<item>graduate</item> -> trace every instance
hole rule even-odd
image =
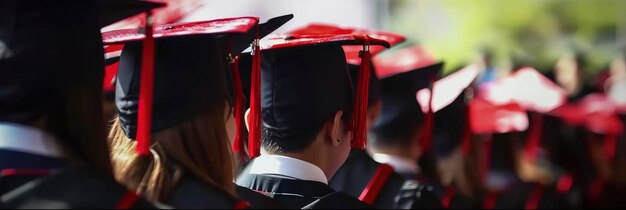
[[[157,3],[118,0],[110,1],[9,1],[0,1],[3,19],[8,17],[8,21],[1,21],[0,28],[3,32],[0,41],[3,45],[0,51],[0,107],[0,208],[157,208],[140,198],[132,191],[115,182],[109,158],[101,105],[102,77],[104,69],[100,28],[119,20],[164,5]]]
[[[249,207],[250,203],[237,198],[234,182],[234,162],[232,158],[230,139],[239,138],[239,127],[243,112],[240,105],[241,87],[238,83],[236,65],[234,58],[258,38],[271,32],[293,17],[288,14],[259,25],[259,19],[255,17],[228,18],[205,21],[161,25],[155,27],[153,44],[149,38],[138,36],[140,29],[124,29],[103,33],[104,42],[111,45],[125,44],[120,56],[115,99],[118,116],[115,120],[109,136],[111,142],[114,171],[118,180],[153,201],[164,202],[176,208],[240,208]],[[146,46],[154,47],[153,61],[145,60],[146,55],[144,50]],[[254,192],[249,192],[263,202],[266,197]],[[269,208],[265,206],[252,206],[262,208]]]
[[[254,132],[261,132],[259,138],[250,138],[248,151],[254,158],[248,168],[237,178],[237,184],[265,194],[276,199],[290,208],[369,208],[369,206],[350,196],[334,190],[327,184],[347,157],[351,147],[363,148],[363,142],[354,141],[353,135],[365,131],[365,111],[367,96],[366,86],[369,81],[369,74],[359,74],[359,78],[351,78],[348,69],[342,45],[364,46],[363,62],[369,64],[369,45],[381,45],[389,47],[387,42],[364,36],[342,33],[318,33],[308,30],[295,30],[283,35],[276,35],[261,41],[262,68],[260,78],[260,104],[254,104],[255,86],[251,86],[251,109],[247,118],[251,137]],[[361,89],[353,90],[351,82],[358,82]],[[262,143],[262,154],[257,157],[260,145],[257,143]],[[261,118],[255,124],[255,115]],[[252,71],[252,85],[255,78]],[[356,112],[356,106],[363,112]],[[357,138],[363,140],[364,134]]]
[[[381,79],[381,93],[382,107],[380,115],[371,128],[368,149],[375,161],[389,165],[406,179],[415,181],[420,184],[431,187],[438,182],[428,180],[435,177],[427,178],[419,171],[418,162],[422,154],[426,152],[425,143],[429,142],[431,137],[426,137],[426,122],[433,119],[423,113],[420,105],[417,101],[416,94],[418,90],[429,87],[439,76],[443,63],[438,63],[424,55],[420,49],[408,48],[397,52],[385,60],[381,58],[377,60],[376,66],[377,74]]]
[[[388,165],[379,163],[375,161],[369,156],[365,150],[356,149],[352,149],[348,158],[332,179],[330,181],[330,185],[336,190],[345,192],[366,202],[378,208],[388,209],[395,208],[436,208],[440,207],[439,202],[434,193],[430,192],[424,186],[420,187],[419,184],[406,179],[396,172]],[[367,122],[367,129],[369,130],[380,113],[382,102],[379,97],[380,93],[380,82],[373,67],[369,69],[371,73],[368,95]],[[386,32],[360,29],[341,28],[336,30],[340,30],[349,31],[353,33],[365,34],[374,37],[378,37],[387,41],[393,46],[405,40],[404,36]],[[360,68],[360,60],[358,57],[358,49],[354,46],[344,46],[350,71],[353,78],[358,76]],[[370,50],[374,56],[382,51],[384,47]],[[406,193],[403,188],[419,189],[416,193]],[[373,189],[375,184],[380,186],[377,190]],[[319,25],[313,25],[316,27],[322,27]],[[353,84],[355,89],[357,84]]]

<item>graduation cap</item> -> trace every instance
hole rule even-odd
[[[146,12],[150,13],[150,11],[157,8],[167,6],[163,3],[139,0],[99,0],[98,5],[100,18],[99,22],[101,28],[109,25],[121,20],[141,13]]]
[[[564,104],[567,100],[567,92],[555,84],[532,67],[523,67],[514,73],[491,84],[482,90],[480,94],[493,103],[499,104],[512,102],[517,103],[527,110],[532,112],[529,133],[526,144],[525,154],[532,159],[536,159],[541,142],[541,138],[543,130],[543,114],[547,113]]]
[[[590,131],[597,134],[603,134],[605,138],[604,141],[605,154],[609,160],[613,159],[616,151],[617,137],[618,136],[624,133],[624,126],[618,115],[618,109],[614,102],[604,94],[595,93],[589,95],[577,102],[564,105],[550,112],[550,114],[558,117],[571,126],[581,126]]]
[[[476,134],[487,134],[502,133],[521,132],[527,130],[529,126],[528,116],[527,116],[526,111],[523,107],[516,103],[498,104],[493,104],[481,97],[475,97],[469,105],[470,117],[471,115],[470,122],[472,132]]]
[[[438,78],[443,66],[443,62],[435,63],[435,60],[423,53],[424,51],[417,47],[412,47],[396,51],[394,54],[386,57],[377,57],[375,63],[377,74],[381,79],[381,98],[383,102],[380,116],[374,124],[372,131],[378,140],[385,140],[409,137],[417,126],[423,126],[423,135],[418,139],[422,147],[426,152],[429,149],[433,119],[432,113],[427,114],[425,118],[421,111],[420,106],[416,98],[417,91],[422,89],[431,87],[432,83]]]
[[[239,84],[237,67],[232,55],[238,54],[260,36],[261,30],[266,34],[288,21],[293,16],[289,15],[270,20],[265,24],[260,25],[257,17],[229,18],[195,22],[159,25],[155,27],[152,34],[149,26],[145,29],[146,34],[140,29],[123,29],[103,33],[104,44],[125,44],[121,55],[117,79],[116,102],[123,130],[128,137],[137,139],[138,143],[137,151],[141,156],[149,153],[151,133],[164,129],[182,121],[202,111],[209,105],[227,98],[235,108],[235,115],[239,130],[243,113],[241,109],[241,84]],[[229,65],[233,66],[232,72],[227,70]],[[242,131],[238,130],[237,140]]]
[[[431,107],[435,116],[435,124],[433,129],[434,135],[435,154],[447,155],[456,145],[459,140],[462,145],[464,154],[469,154],[469,146],[471,142],[471,129],[469,129],[469,112],[467,111],[468,103],[471,99],[465,91],[472,83],[479,73],[479,68],[475,65],[470,65],[434,82],[431,95],[431,89],[425,88],[417,92],[417,99],[421,107],[423,113],[427,113]],[[432,103],[429,102],[432,98]]]
[[[336,112],[343,109],[348,109],[353,106],[350,127],[353,135],[352,148],[364,148],[365,130],[365,118],[367,106],[363,101],[367,100],[367,82],[361,82],[354,95],[344,53],[341,45],[358,45],[363,46],[363,67],[369,68],[371,56],[369,45],[379,45],[390,47],[387,42],[364,35],[342,33],[338,34],[321,34],[314,32],[308,33],[304,30],[297,29],[292,33],[271,36],[261,40],[259,50],[263,50],[262,70],[263,74],[257,76],[252,69],[251,81],[250,106],[250,120],[249,153],[251,157],[259,156],[261,133],[261,112],[262,122],[263,138],[278,142],[287,147],[295,148],[303,146],[298,140],[307,140],[314,137],[315,133],[308,133],[315,128],[319,128]],[[359,75],[358,81],[369,81],[369,71],[360,71],[367,72]],[[262,81],[263,85],[256,90],[255,81]]]
[[[3,75],[0,79],[0,87],[3,91],[0,95],[0,104],[3,108],[0,112],[0,119],[15,122],[29,122],[47,111],[55,108],[61,104],[66,90],[72,89],[73,84],[93,78],[101,79],[102,73],[102,44],[99,30],[102,25],[102,20],[113,21],[124,19],[117,12],[122,10],[131,11],[135,14],[149,10],[158,6],[139,7],[125,3],[134,1],[108,1],[91,1],[72,0],[59,2],[55,1],[38,1],[34,4],[29,1],[7,1],[2,3],[2,18],[9,21],[0,23],[0,42],[4,43],[0,53],[0,69]],[[26,14],[30,18],[15,18]],[[83,71],[86,69],[96,69],[99,71]],[[63,81],[75,81],[71,84]],[[66,56],[72,53],[77,54],[72,56]]]

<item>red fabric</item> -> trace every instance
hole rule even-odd
[[[430,96],[428,102],[428,110],[425,117],[425,122],[422,129],[422,135],[420,140],[420,144],[424,153],[430,151],[431,145],[431,141],[433,136],[434,122],[433,100],[433,98],[434,94],[430,94]],[[436,80],[436,76],[434,74],[430,79],[431,84],[429,88],[432,90],[433,86],[433,82]]]
[[[48,175],[52,172],[51,171],[46,169],[4,169],[0,170],[0,176],[4,177],[17,176],[44,176]]]
[[[532,119],[533,123],[529,126],[531,126],[528,137],[525,147],[525,153],[526,157],[530,159],[531,162],[535,162],[534,161],[537,157],[538,153],[541,143],[541,139],[543,127],[543,117],[540,115],[535,113],[532,117]]]
[[[613,134],[609,134],[605,135],[605,138],[603,146],[605,155],[606,155],[607,160],[612,161],[615,157],[617,145],[617,136]]]
[[[285,34],[280,35],[276,34],[274,35],[270,35],[265,37],[261,43],[261,49],[265,50],[270,49],[276,49],[292,47],[312,45],[326,43],[335,43],[341,45],[363,45],[368,42],[370,46],[374,45],[378,45],[386,47],[389,47],[390,45],[387,41],[369,37],[365,35],[351,34],[310,34],[312,35],[302,34],[295,35]]]
[[[375,201],[380,193],[385,183],[386,183],[393,172],[393,168],[386,164],[380,164],[375,173],[373,177],[368,184],[359,197],[359,201],[360,200],[368,204],[373,205]]]
[[[151,144],[152,109],[154,86],[154,40],[152,34],[152,26],[151,15],[149,12],[146,16],[145,37],[146,37],[143,41],[142,58],[141,79],[139,100],[137,134],[136,133],[137,145],[136,151],[140,156],[144,156],[148,155]]]
[[[525,205],[525,209],[537,209],[539,206],[543,192],[543,186],[539,185],[541,184],[536,184],[533,190],[529,196],[529,198],[526,203]]]
[[[261,86],[261,69],[260,46],[257,44],[255,44],[253,51],[254,52],[252,64],[251,80],[250,101],[250,112],[249,116],[250,120],[249,125],[248,151],[249,157],[254,158],[260,156],[261,138],[261,100],[260,96]],[[255,40],[255,43],[258,43],[258,28],[257,30],[257,40]]]
[[[406,40],[406,38],[402,35],[387,32],[365,29],[341,27],[334,25],[319,23],[313,23],[306,26],[289,32],[290,35],[297,36],[310,36],[314,35],[323,36],[329,36],[341,34],[345,34],[366,35],[372,38],[383,40],[388,42],[391,47]],[[346,59],[349,64],[360,65],[362,60],[360,54],[362,47],[360,46],[353,45],[351,46],[342,46],[346,55]],[[386,48],[382,46],[370,46],[370,51],[373,56],[383,51]]]
[[[118,209],[130,209],[136,204],[140,197],[134,192],[129,190],[124,194],[118,203],[117,203],[115,208]]]
[[[245,128],[243,126],[243,120],[245,111],[244,103],[243,88],[241,83],[239,70],[238,67],[238,62],[239,58],[235,57],[231,64],[232,72],[232,77],[234,88],[235,95],[234,114],[235,121],[237,130],[234,142],[232,146],[232,150],[236,153],[244,152],[244,143],[242,140],[243,132],[245,132]]]
[[[456,194],[454,187],[450,186],[448,186],[444,195],[441,200],[442,200],[442,204],[445,209],[447,209],[449,208],[451,204],[455,194]]]
[[[240,201],[234,204],[233,209],[248,209],[250,208],[250,204],[248,202],[244,201]]]
[[[367,134],[367,129],[366,120],[367,122],[368,95],[370,75],[370,65],[372,54],[367,49],[362,52],[362,60],[361,64],[360,69],[357,88],[356,93],[356,99],[354,103],[353,120],[353,129],[352,133],[353,137],[351,144],[351,147],[357,149],[364,149],[366,144]]]
[[[188,14],[190,14],[195,10],[202,6],[201,0],[149,0],[155,2],[167,3],[167,6],[159,8],[154,10],[154,24],[162,24],[175,22],[183,18]],[[125,19],[110,25],[103,28],[103,31],[107,31],[119,29],[124,28],[133,28],[138,27],[142,25],[143,18],[141,15],[137,15]]]
[[[496,206],[497,194],[494,192],[488,192],[485,197],[483,203],[483,208],[488,209],[494,209]]]
[[[384,78],[401,73],[405,72],[436,64],[438,61],[423,48],[419,46],[414,46],[412,47],[406,48],[396,51],[393,56],[381,57],[377,57],[374,61],[376,71],[378,78]]]
[[[115,62],[115,63],[105,66],[105,73],[103,81],[103,92],[105,93],[114,92],[115,90],[115,84],[113,80],[117,74],[118,69],[119,65],[119,62]]]
[[[238,17],[234,18],[228,18],[193,22],[158,25],[154,27],[153,37],[157,39],[161,38],[178,36],[199,35],[213,35],[231,33],[245,33],[249,31],[254,27],[258,25],[259,19],[256,17]],[[124,29],[109,31],[102,33],[103,42],[105,45],[114,44],[118,44],[127,42],[143,40],[146,36],[142,33],[140,28],[132,28],[130,29]]]
[[[475,97],[470,104],[469,109],[471,118],[469,119],[471,127],[472,133],[482,134],[516,132],[525,131],[528,127],[528,117],[525,110],[517,103],[511,103],[499,105],[495,105],[479,97]]]
[[[561,176],[558,181],[557,184],[557,192],[561,193],[565,193],[570,191],[573,185],[573,178],[570,174],[566,174],[562,176]]]

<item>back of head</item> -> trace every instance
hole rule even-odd
[[[136,143],[137,121],[140,83],[145,81],[140,81],[141,59],[141,43],[127,43],[121,55],[116,91],[116,105],[119,117],[110,134],[116,177],[129,187],[144,193],[150,199],[164,201],[175,188],[182,175],[187,174],[209,185],[232,193],[233,169],[225,123],[225,116],[229,116],[232,104],[231,76],[227,67],[227,46],[223,39],[213,37],[202,37],[182,36],[155,40],[155,63],[152,129],[152,157],[139,157],[134,151]]]
[[[51,2],[39,1],[33,6],[32,2],[18,1],[2,1],[2,16],[9,19],[0,25],[0,62],[0,121],[35,126],[54,135],[70,162],[95,168],[110,174],[110,166],[106,149],[106,142],[102,122],[100,98],[102,78],[103,68],[101,38],[99,32],[97,13],[94,1],[77,1]]]
[[[321,44],[264,51],[262,55],[262,87],[261,98],[263,130],[262,137],[265,149],[272,152],[295,152],[305,149],[312,143],[324,124],[338,112],[343,110],[345,119],[349,118],[346,114],[352,103],[352,89],[344,52],[340,45],[330,44]]]

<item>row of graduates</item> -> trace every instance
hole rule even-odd
[[[363,149],[365,141],[368,89],[370,77],[370,46],[390,47],[388,41],[346,31],[329,32],[322,29],[306,28],[258,41],[291,19],[292,15],[281,16],[262,23],[255,17],[229,18],[197,22],[151,26],[150,10],[164,5],[142,1],[8,1],[2,1],[2,49],[0,89],[0,151],[1,189],[0,207],[5,208],[341,208],[369,208],[373,207],[347,194],[335,191],[327,183],[348,156],[351,147]],[[103,115],[102,88],[105,65],[117,66],[114,98],[116,114],[106,135],[107,114]],[[143,27],[99,33],[100,28],[123,18],[146,12],[146,22]],[[350,74],[343,46],[359,46],[352,55],[363,61],[356,77]],[[246,154],[255,158],[246,172],[235,180],[234,160]],[[420,194],[430,195],[429,189],[410,188],[411,200],[421,200]],[[376,197],[376,187],[369,187],[365,197]],[[246,103],[251,108],[243,122]],[[250,52],[241,54],[250,45]],[[239,156],[232,156],[231,147]],[[240,82],[246,77],[251,82]]]
[[[163,5],[146,2],[120,0],[107,2],[68,1],[54,4],[61,11],[81,10],[79,15],[44,11],[45,4],[34,9],[27,3],[11,0],[5,5],[15,18],[6,27],[9,35],[2,37],[10,50],[2,52],[2,79],[0,142],[2,208],[163,207],[186,208],[491,208],[555,208],[576,206],[578,188],[594,187],[580,180],[579,174],[563,173],[554,176],[532,173],[517,181],[515,172],[534,172],[541,159],[541,120],[529,120],[527,112],[535,119],[549,114],[582,125],[578,116],[568,117],[578,106],[564,106],[563,100],[545,105],[546,98],[533,101],[529,94],[550,93],[559,100],[562,93],[532,68],[520,69],[505,82],[473,92],[472,83],[479,71],[473,65],[440,79],[442,64],[429,57],[418,47],[402,49],[390,56],[371,59],[373,55],[404,41],[404,36],[383,32],[313,24],[279,35],[270,35],[258,41],[291,19],[291,14],[260,23],[256,17],[231,18],[197,22],[151,26],[149,20],[144,28],[97,33],[106,15],[118,19]],[[102,115],[100,95],[103,82],[116,109],[107,139],[104,134],[104,123],[112,119],[108,112]],[[516,170],[497,170],[509,159],[526,160]],[[495,90],[504,90],[511,98],[504,102],[494,100]],[[102,83],[103,65],[115,71],[113,84],[108,76]],[[524,155],[514,156],[514,146],[522,143],[517,139],[525,139]],[[102,41],[106,45],[104,64],[102,60]],[[528,91],[518,87],[539,87]],[[117,10],[103,12],[101,8]]]

